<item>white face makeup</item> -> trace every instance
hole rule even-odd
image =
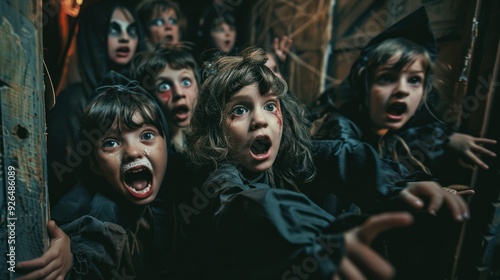
[[[108,49],[108,58],[114,63],[120,65],[125,65],[130,62],[136,51],[138,43],[138,29],[137,25],[129,11],[118,7],[113,13],[110,22],[108,33],[108,39],[107,43]]]

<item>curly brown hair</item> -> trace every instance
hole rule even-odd
[[[230,157],[227,137],[224,130],[226,106],[233,95],[243,88],[250,85],[257,85],[261,95],[272,93],[279,98],[283,114],[283,134],[277,158],[270,171],[277,186],[281,186],[280,182],[286,181],[293,186],[310,180],[314,177],[315,171],[311,151],[311,145],[308,122],[301,114],[301,108],[295,96],[289,93],[286,82],[272,73],[264,64],[267,60],[265,51],[260,48],[252,48],[244,51],[242,56],[223,56],[217,59],[208,66],[210,74],[203,84],[198,98],[198,102],[193,113],[191,125],[187,140],[189,154],[193,162],[199,165],[211,165],[215,168],[219,162],[226,160]]]

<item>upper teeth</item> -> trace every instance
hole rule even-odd
[[[122,166],[122,173],[124,173],[135,167],[140,166],[144,166],[152,170],[152,166],[150,162],[150,161],[145,158],[143,158],[136,161],[128,163]],[[144,167],[138,170],[132,170],[132,172],[138,172],[144,170]]]

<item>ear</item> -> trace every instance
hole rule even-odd
[[[103,175],[94,157],[91,157],[89,164],[91,171],[95,173],[95,174],[99,176],[103,176]]]

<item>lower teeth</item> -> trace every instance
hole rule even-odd
[[[141,194],[147,193],[151,188],[151,184],[148,184],[148,186],[142,190],[138,190],[132,187],[128,186],[128,188],[134,192],[134,193]]]

